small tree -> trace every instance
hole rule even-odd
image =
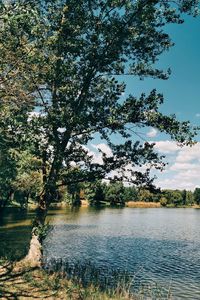
[[[163,190],[163,192],[162,193],[164,198],[166,198],[167,202],[167,204],[171,204],[175,206],[181,205],[183,204],[183,200],[182,191],[178,190]]]
[[[15,157],[16,165],[16,170],[17,174],[15,178],[12,183],[12,185],[15,197],[15,200],[17,200],[23,208],[27,208],[29,198],[36,200],[40,194],[41,193],[42,185],[41,159],[40,160],[35,157],[33,157],[27,150],[25,151],[21,151],[20,153],[16,153],[16,159]]]
[[[160,199],[160,202],[161,206],[165,206],[163,207],[167,206],[168,202],[168,200],[166,198],[162,196]]]
[[[185,205],[186,205],[187,199],[187,192],[188,191],[184,190],[182,192],[182,204]]]
[[[195,203],[200,204],[200,188],[196,188],[194,191],[194,195],[193,193]]]
[[[80,197],[81,185],[78,183],[73,183],[69,185],[68,184],[67,190],[68,192],[71,196],[71,201],[70,201],[72,205],[77,206],[75,205],[80,205],[81,201]]]
[[[193,205],[194,203],[194,199],[193,192],[191,191],[187,191],[186,197],[186,201],[187,205]]]
[[[101,184],[100,184],[96,186],[94,198],[93,198],[96,203],[101,203],[99,202],[105,201],[105,190]]]
[[[172,190],[171,193],[172,201],[175,206],[181,205],[183,203],[182,192],[178,190]]]
[[[138,192],[134,186],[130,186],[132,187],[124,187],[124,198],[125,202],[130,201],[137,201],[138,199]]]
[[[105,196],[105,200],[109,202],[112,205],[118,205],[116,204],[124,205],[125,201],[124,192],[124,187],[122,182],[112,182],[108,185],[107,186]]]
[[[148,190],[146,189],[140,189],[139,193],[138,194],[138,200],[140,201],[149,202],[153,202],[154,195]]]

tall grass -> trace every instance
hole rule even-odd
[[[126,271],[122,271],[114,269],[102,268],[101,269],[96,267],[89,261],[81,262],[76,262],[68,261],[60,259],[52,259],[49,261],[44,262],[45,270],[50,274],[56,272],[58,273],[78,287],[83,287],[83,291],[90,293],[93,289],[94,294],[98,295],[99,293],[103,293],[108,296],[112,299],[120,299],[149,300],[167,300],[171,299],[171,295],[170,288],[167,290],[161,287],[157,284],[152,282],[151,284],[138,284],[137,276],[141,277],[141,274],[131,274]],[[93,299],[100,299],[98,298],[90,298]],[[139,273],[143,271],[140,269]]]
[[[127,207],[138,208],[160,208],[161,206],[159,202],[152,202],[136,201],[137,202],[132,201],[128,201],[127,203],[126,201],[126,205]]]

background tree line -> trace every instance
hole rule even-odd
[[[122,205],[130,201],[155,202],[159,202],[163,206],[191,206],[195,204],[200,205],[200,188],[195,188],[194,192],[185,190],[181,190],[175,189],[177,190],[167,189],[150,191],[149,189],[135,187],[133,186],[124,186],[122,182],[101,183],[100,181],[90,185],[88,189],[86,189],[85,196],[90,202],[92,204],[97,204],[102,202],[106,202],[112,204],[110,205],[120,204]]]
[[[54,199],[54,203],[65,202],[71,205],[80,205],[82,200],[88,200],[91,205],[100,205],[104,204],[115,205],[125,205],[125,203],[130,201],[155,202],[159,202],[163,206],[191,206],[195,204],[200,205],[200,188],[196,188],[194,192],[185,190],[160,189],[156,189],[152,191],[150,189],[124,185],[121,181],[103,182],[99,180],[93,182],[73,183],[67,186],[62,186],[55,192]],[[17,151],[13,151],[3,159],[1,156],[0,180],[1,194],[0,203],[0,207],[11,205],[17,205],[23,208],[27,208],[30,203],[37,203],[39,195],[42,189],[42,184],[41,161],[35,157],[31,156],[28,151],[23,151],[20,155]],[[9,172],[6,171],[9,163]]]

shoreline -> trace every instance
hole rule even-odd
[[[98,300],[137,300],[137,295],[132,294],[126,284],[114,289],[108,289],[102,290],[99,285],[90,284],[86,286],[75,280],[66,279],[66,274],[62,272],[55,272],[49,273],[43,269],[38,267],[33,267],[26,265],[20,264],[20,262],[12,263],[8,261],[0,262],[0,297],[2,300],[11,299],[15,299],[26,300],[27,298],[40,299],[59,299],[68,300],[66,299],[76,300],[80,299],[89,300],[93,299]]]
[[[191,205],[178,205],[176,206],[172,204],[167,205],[165,206],[160,204],[162,203],[158,202],[154,202],[136,201],[128,201],[126,202],[125,202],[124,206],[120,206],[123,208],[123,207],[132,208],[188,208],[199,209],[200,207],[200,205],[195,204]],[[71,206],[70,204],[63,202],[59,202],[61,203],[52,203],[50,206],[51,209],[63,209]],[[81,203],[80,207],[84,207],[85,208],[90,207],[94,207],[96,206],[90,205],[90,203],[86,200],[82,200]],[[37,204],[31,203],[30,203],[27,208],[29,210],[36,210],[37,208]],[[20,206],[14,205],[8,205],[10,206],[6,206],[3,208],[1,209],[7,209],[11,208],[21,209]],[[106,205],[100,205],[96,207],[110,207],[113,207],[114,206],[108,204]],[[116,207],[119,207],[119,205],[116,205]],[[23,209],[26,210],[26,208]]]

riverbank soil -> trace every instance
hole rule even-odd
[[[80,300],[135,300],[138,298],[131,297],[124,291],[114,291],[110,293],[102,292],[97,287],[91,286],[84,289],[80,284],[72,282],[64,278],[63,274],[56,274],[58,273],[49,274],[45,271],[37,267],[30,267],[18,264],[14,264],[7,262],[0,262],[0,300],[15,300],[38,299],[59,300],[63,299]]]

